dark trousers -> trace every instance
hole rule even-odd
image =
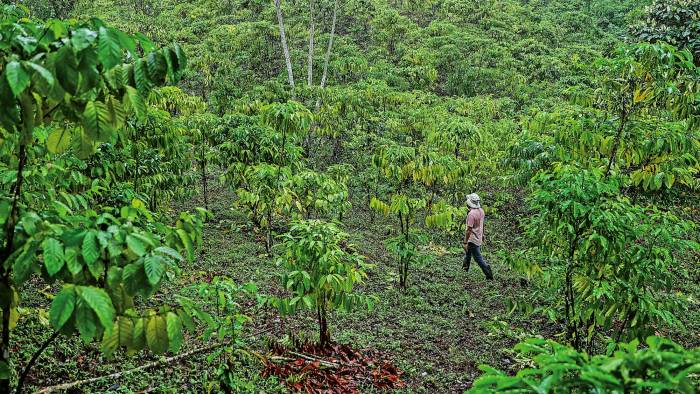
[[[493,279],[493,274],[490,266],[483,258],[480,251],[480,246],[476,245],[473,243],[469,242],[465,255],[463,263],[463,267],[467,272],[469,270],[472,257],[476,260],[477,263],[484,273],[487,279]]]

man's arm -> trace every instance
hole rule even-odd
[[[465,250],[467,250],[468,246],[468,241],[470,236],[472,232],[472,229],[475,223],[474,224],[474,219],[470,211],[467,216],[466,223],[466,230],[463,245]]]
[[[471,233],[471,227],[469,226],[467,226],[464,238],[463,245],[464,249],[467,250],[469,237]]]

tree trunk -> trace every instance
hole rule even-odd
[[[337,0],[336,0],[334,6],[332,22],[331,30],[327,50],[325,56],[322,76],[320,84],[320,88],[324,89],[327,78],[329,62],[332,50],[333,42],[334,38],[337,19],[337,13],[339,5]],[[320,107],[320,97],[318,97],[315,106],[315,112],[317,112]]]
[[[11,274],[10,268],[4,269],[5,262],[13,253],[15,231],[19,207],[19,200],[21,197],[21,189],[23,181],[23,170],[27,161],[27,153],[25,143],[20,143],[18,155],[18,163],[17,176],[13,190],[13,199],[12,206],[9,217],[7,219],[5,231],[6,237],[5,243],[0,262],[0,280],[3,286],[12,291],[10,274]],[[5,363],[9,368],[10,360],[10,318],[11,302],[7,300],[7,305],[3,306],[2,311],[2,330],[0,334],[0,363]],[[0,379],[0,393],[9,393],[10,389],[10,379]]]
[[[24,369],[19,379],[17,387],[15,391],[16,394],[21,394],[24,387],[25,382],[31,370],[40,356],[55,339],[60,335],[60,331],[55,331],[40,347],[32,356],[26,367]]]
[[[284,24],[283,17],[281,9],[281,0],[275,0],[276,13],[279,26],[280,34],[280,39],[282,47],[287,70],[288,77],[288,81],[292,90],[295,87],[291,59],[287,42]]]
[[[624,106],[620,118],[620,124],[614,140],[613,146],[605,174],[606,179],[609,175],[615,160],[617,152],[627,119],[628,113]]]
[[[310,88],[313,83],[313,64],[314,42],[315,27],[314,12],[314,0],[310,0],[309,4],[310,6],[310,18],[309,39],[309,43],[307,63],[307,84]]]
[[[2,309],[2,337],[0,340],[0,363],[4,363],[9,368],[10,363],[9,344],[10,307],[9,303],[8,301],[8,305]],[[10,379],[0,379],[0,393],[10,393]],[[3,285],[7,285],[4,282]]]
[[[200,156],[201,178],[203,191],[203,195],[205,207],[205,209],[209,210],[208,200],[207,179],[206,171],[206,167],[205,142],[203,137],[201,149]]]
[[[322,304],[317,307],[318,318],[319,324],[319,343],[321,348],[325,348],[330,342],[330,336],[328,328],[327,319],[327,312],[325,308],[325,297],[322,297]]]

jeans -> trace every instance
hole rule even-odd
[[[469,270],[472,257],[472,255],[484,273],[487,279],[493,279],[493,274],[490,266],[483,258],[480,251],[480,246],[476,245],[473,243],[469,242],[465,255],[463,263],[463,268],[467,271]]]

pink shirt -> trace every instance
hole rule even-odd
[[[471,228],[469,235],[468,241],[478,246],[481,246],[483,239],[483,227],[485,215],[483,209],[479,208],[477,209],[470,209],[467,219],[467,227]]]

